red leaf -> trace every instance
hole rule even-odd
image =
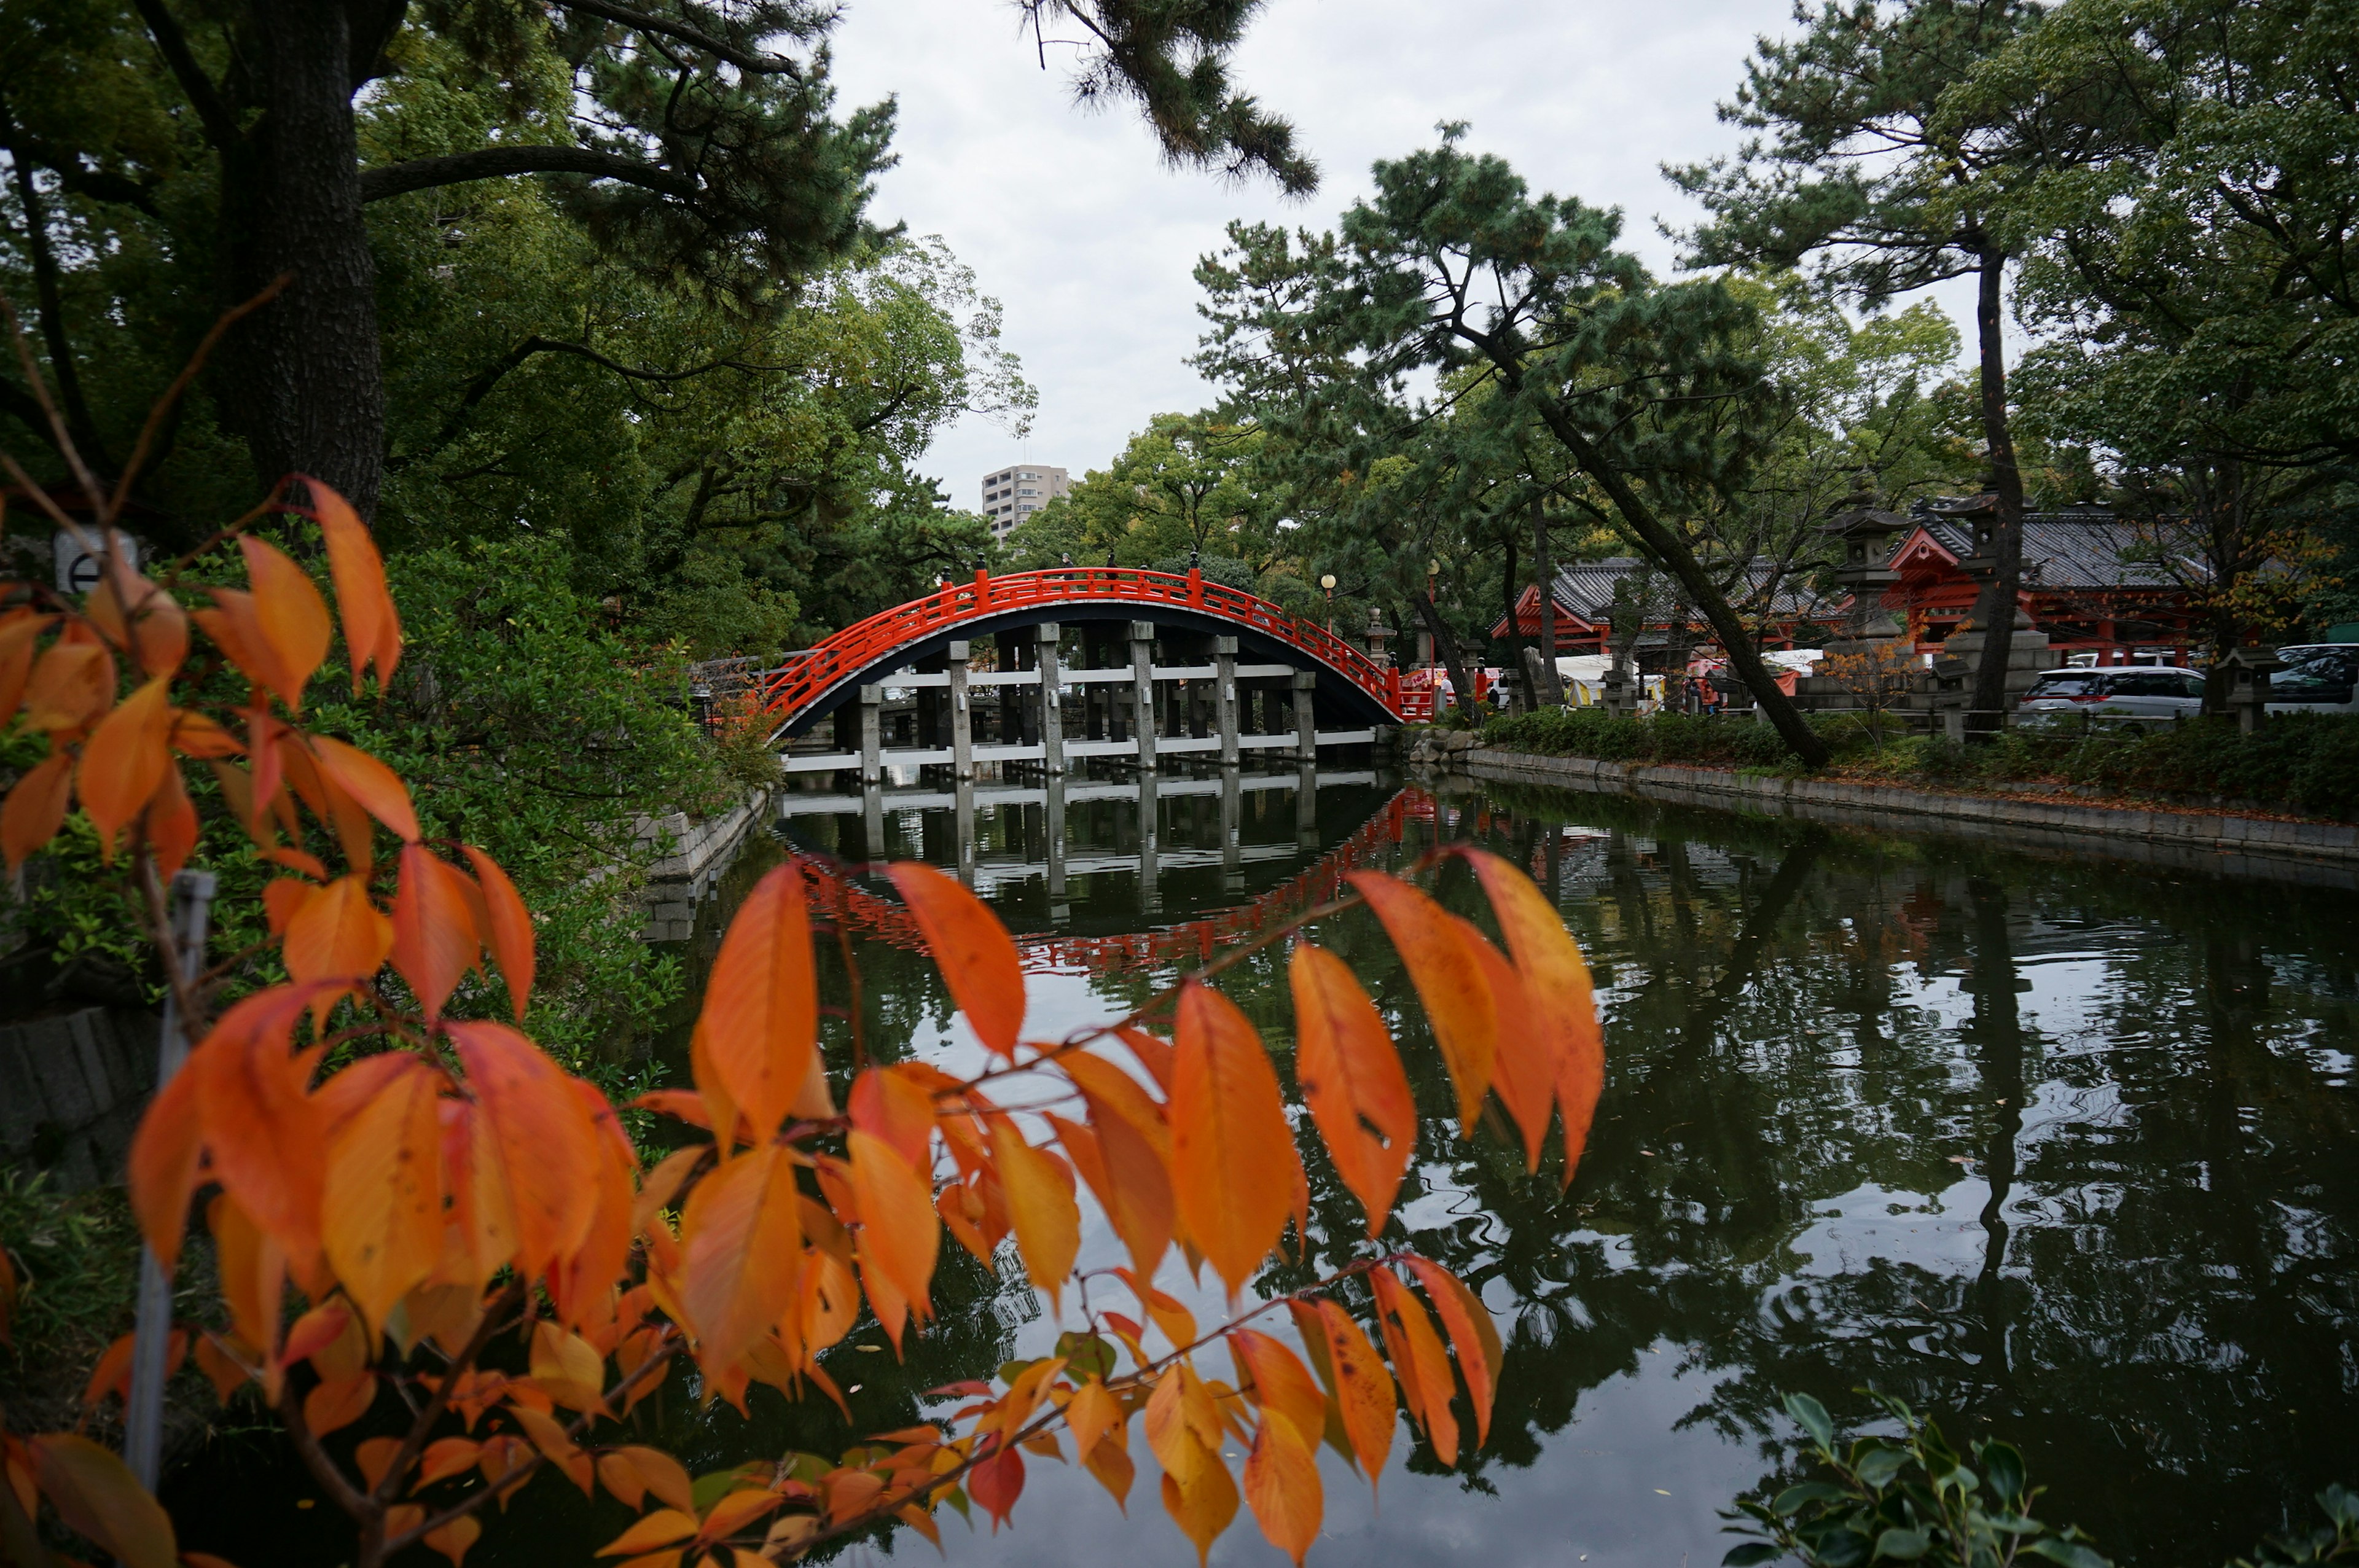
[[[992,1520],[995,1534],[999,1525],[1005,1522],[1022,1492],[1025,1482],[1025,1465],[1020,1449],[1013,1446],[998,1446],[967,1474],[967,1494],[984,1509]]]
[[[970,891],[946,874],[922,862],[896,862],[886,871],[908,906],[953,997],[979,1039],[989,1049],[1006,1057],[1014,1054],[1026,1011],[1026,995],[1019,957],[1000,920]]]

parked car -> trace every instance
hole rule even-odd
[[[2201,711],[2205,678],[2195,671],[2168,666],[2070,667],[2042,672],[2020,701],[2017,711],[2026,718],[2070,712],[2102,717],[2159,719],[2195,715]]]
[[[2274,714],[2303,713],[2359,714],[2359,644],[2313,644],[2279,649],[2278,658],[2288,667],[2271,676],[2267,711]]]

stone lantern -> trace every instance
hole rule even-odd
[[[1380,608],[1371,606],[1364,638],[1366,651],[1372,662],[1380,668],[1388,667],[1391,661],[1387,649],[1389,642],[1397,634],[1395,630],[1385,623]]]
[[[1823,531],[1837,542],[1843,559],[1832,576],[1852,594],[1846,643],[1893,638],[1903,633],[1882,602],[1885,592],[1900,580],[1890,564],[1896,540],[1914,526],[1907,515],[1875,506],[1876,497],[1863,475],[1861,487],[1843,502],[1843,509],[1823,525]]]
[[[2288,668],[2277,656],[2275,648],[2247,647],[2234,650],[2220,662],[2229,677],[2228,703],[2237,718],[2240,731],[2250,734],[2265,724],[2272,675]]]

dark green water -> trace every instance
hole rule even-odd
[[[1726,1548],[1716,1509],[1795,1467],[1780,1393],[1809,1390],[1845,1420],[1865,1421],[1869,1382],[1937,1414],[1954,1439],[2006,1434],[2049,1487],[2045,1516],[2077,1522],[2125,1565],[2214,1564],[2310,1515],[2310,1495],[2359,1466],[2359,894],[1801,827],[1582,795],[1496,791],[1443,799],[1356,784],[1321,789],[1308,848],[1290,793],[1246,794],[1231,830],[1215,798],[1164,798],[1155,836],[1166,863],[1142,895],[1136,806],[1069,807],[1063,907],[1047,892],[1042,809],[983,810],[968,846],[976,881],[1019,934],[1101,938],[1037,950],[1029,1035],[1050,1037],[1125,1009],[1196,957],[1109,957],[1104,938],[1158,928],[1183,947],[1221,911],[1286,908],[1335,853],[1394,864],[1446,838],[1478,841],[1530,867],[1592,957],[1608,1023],[1609,1087],[1576,1182],[1528,1178],[1495,1139],[1458,1140],[1446,1088],[1392,954],[1365,915],[1334,917],[1318,937],[1348,957],[1401,1029],[1425,1124],[1394,1230],[1473,1282],[1499,1321],[1507,1357],[1490,1448],[1455,1475],[1400,1438],[1380,1504],[1331,1461],[1323,1562],[1713,1564]],[[1043,1304],[946,1249],[940,1323],[900,1368],[867,1330],[831,1357],[857,1422],[755,1390],[751,1419],[698,1404],[685,1375],[641,1411],[699,1469],[844,1443],[919,1415],[915,1391],[1044,1349],[1056,1332]],[[1012,1528],[995,1536],[947,1521],[954,1564],[1192,1562],[1143,1476],[1127,1522],[1088,1478],[1038,1461]],[[169,1499],[198,1519],[183,1540],[243,1564],[338,1561],[333,1521],[262,1445],[223,1443],[183,1474]],[[868,935],[858,942],[864,1050],[966,1065],[976,1054],[921,957]],[[544,1476],[488,1529],[473,1563],[582,1563],[628,1516]],[[831,856],[962,858],[949,812],[887,816],[883,844],[868,844],[858,816],[794,817],[786,835]],[[1283,961],[1265,954],[1232,968],[1222,984],[1288,1054]],[[1357,1208],[1312,1158],[1321,1271],[1360,1248]],[[1281,1563],[1242,1514],[1214,1561]],[[1471,914],[1480,898],[1457,869],[1435,891]],[[1115,1261],[1109,1234],[1093,1225],[1082,1266]],[[739,891],[783,849],[766,847],[731,878]],[[832,1019],[831,1055],[849,1059],[850,1022]]]

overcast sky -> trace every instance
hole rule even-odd
[[[1153,414],[1202,407],[1216,395],[1186,366],[1201,330],[1191,267],[1235,217],[1322,228],[1367,187],[1370,163],[1431,144],[1438,121],[1468,121],[1471,148],[1503,154],[1533,187],[1624,210],[1625,242],[1659,272],[1669,271],[1674,253],[1656,222],[1686,222],[1693,213],[1658,168],[1733,150],[1738,132],[1716,119],[1756,34],[1786,30],[1789,0],[1271,0],[1236,60],[1236,75],[1267,105],[1289,117],[1325,177],[1309,201],[1286,202],[1270,187],[1163,168],[1141,120],[1126,109],[1084,114],[1071,102],[1071,52],[1049,45],[1048,70],[1005,0],[851,0],[836,42],[836,70],[848,104],[899,96],[898,168],[881,178],[875,215],[945,239],[1006,308],[1005,336],[1041,399],[1027,439],[970,416],[938,438],[926,465],[959,507],[977,507],[981,474],[1019,458],[1082,470],[1103,466]]]

